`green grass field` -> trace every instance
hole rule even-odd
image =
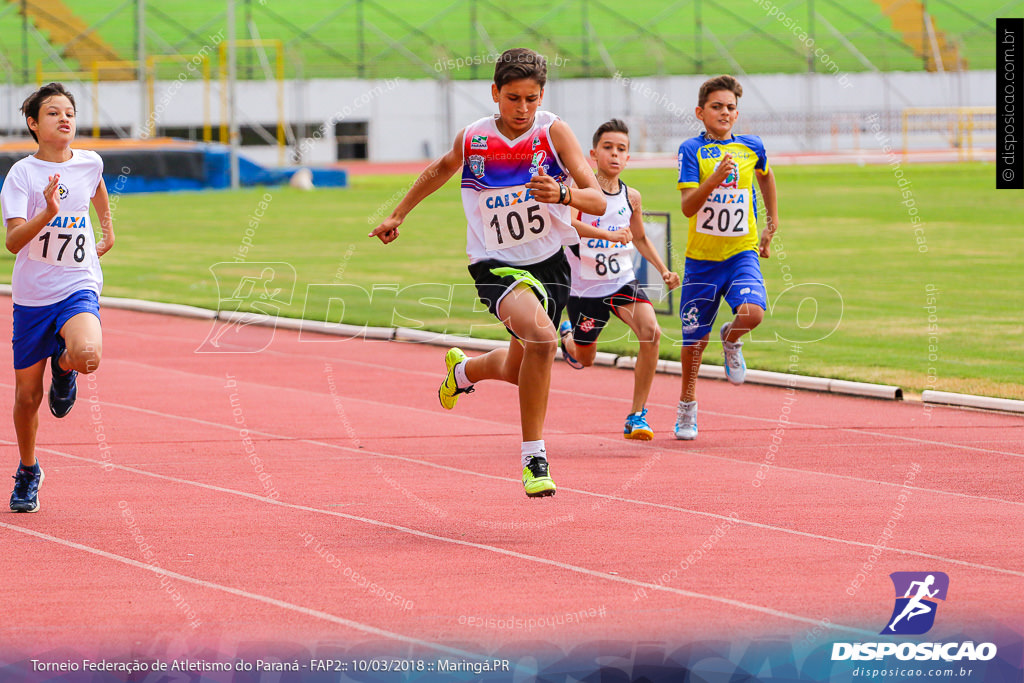
[[[924,244],[920,246],[890,167],[777,167],[782,225],[772,259],[762,262],[773,310],[744,348],[749,368],[789,371],[793,342],[801,343],[797,373],[896,384],[914,392],[929,388],[1024,399],[1024,323],[1019,311],[1024,278],[1020,262],[1024,244],[1018,221],[1019,197],[993,190],[993,165],[911,165],[903,169],[922,222]],[[393,194],[409,186],[412,176],[355,177],[349,189],[303,192],[289,188],[122,196],[115,209],[117,245],[104,259],[107,295],[174,302],[217,308],[220,298],[229,298],[242,275],[259,276],[263,262],[286,262],[296,271],[296,285],[291,304],[280,307],[284,315],[357,324],[421,327],[453,333],[504,338],[504,330],[480,309],[465,266],[465,224],[458,191],[454,182],[428,199],[408,219],[397,242],[387,246],[366,237],[373,216],[390,211]],[[645,209],[672,212],[676,237],[674,264],[681,271],[685,232],[672,170],[627,171],[625,179],[644,193]],[[675,316],[662,316],[664,358],[678,359],[679,322]],[[605,331],[601,349],[628,354],[633,348],[622,325],[615,323]],[[243,263],[233,263],[249,228],[252,245]],[[718,348],[710,346],[707,361],[721,363]],[[345,301],[344,313],[336,302],[328,308],[331,295]],[[259,201],[266,201],[265,215],[258,219]],[[5,253],[8,272],[14,257]]]

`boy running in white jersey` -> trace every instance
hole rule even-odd
[[[651,301],[637,281],[632,262],[634,247],[659,273],[670,290],[680,286],[679,275],[668,270],[644,231],[640,193],[622,182],[619,177],[629,159],[629,136],[627,126],[617,118],[599,126],[594,135],[590,154],[597,164],[597,180],[608,200],[607,210],[601,215],[583,213],[572,222],[581,238],[580,244],[568,247],[568,256],[572,272],[572,287],[567,309],[569,320],[562,322],[560,329],[564,359],[573,367],[579,369],[593,364],[597,351],[597,338],[613,313],[626,323],[639,340],[639,350],[634,373],[634,386],[631,410],[625,421],[624,434],[626,439],[652,440],[653,432],[646,419],[646,403],[657,366],[661,333]]]
[[[17,255],[12,275],[13,339],[15,378],[14,422],[21,460],[9,506],[15,512],[39,511],[38,491],[44,477],[34,453],[45,367],[50,365],[49,409],[59,419],[70,412],[77,396],[76,374],[94,372],[99,366],[102,344],[98,297],[103,281],[98,259],[113,246],[114,238],[108,196],[102,176],[103,163],[93,151],[70,149],[76,131],[75,102],[60,83],[50,83],[30,95],[21,107],[28,127],[39,147],[37,153],[15,163],[5,178],[0,195],[8,251]],[[89,212],[90,200],[98,215],[102,230],[102,240],[96,244]]]
[[[522,436],[521,455],[525,493],[531,497],[554,495],[556,488],[550,476],[542,431],[548,401],[551,367],[559,339],[555,327],[569,294],[569,267],[561,247],[579,241],[570,223],[572,207],[599,215],[605,211],[606,201],[569,126],[549,112],[539,111],[546,81],[545,58],[528,49],[518,48],[504,52],[497,61],[491,93],[500,113],[475,121],[457,134],[452,149],[428,166],[390,216],[369,234],[388,244],[399,237],[399,227],[415,205],[443,186],[456,171],[462,170],[462,197],[467,220],[467,252],[480,299],[514,336],[510,346],[468,359],[460,349],[450,349],[445,358],[447,374],[438,391],[443,408],[453,409],[459,394],[472,392],[474,383],[487,379],[498,379],[518,385]],[[570,189],[570,177],[579,186]]]

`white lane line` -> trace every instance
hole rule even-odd
[[[151,472],[133,467],[102,462],[46,448],[39,450],[64,457],[175,483],[192,486],[293,510],[337,517],[426,539],[475,549],[538,564],[554,567],[582,575],[635,587],[723,604],[788,620],[820,626],[821,620],[716,595],[702,593],[650,583],[490,545],[452,538],[366,517],[290,503],[201,482]],[[157,569],[140,562],[20,527],[0,522],[2,526],[34,535],[151,571],[174,576],[182,580],[283,607],[305,612],[306,608],[187,576]],[[309,614],[345,625],[437,649],[441,646],[380,630],[369,631],[372,627],[314,610],[308,610]],[[872,632],[840,624],[830,624],[831,628],[860,634],[877,635]]]
[[[597,498],[613,500],[634,505],[662,509],[720,520],[729,520],[735,523],[755,528],[856,547],[874,548],[876,544],[834,537],[756,522],[714,513],[660,503],[632,499],[562,486],[562,490]],[[289,437],[248,427],[249,434],[279,439],[286,439],[323,448],[357,454],[364,457],[369,455],[421,465],[460,475],[469,475],[498,481],[507,482],[507,477],[487,474],[407,457],[309,439]],[[1023,572],[916,551],[886,547],[889,551],[899,554],[942,561],[963,566],[1015,576],[1024,576]],[[161,411],[105,401],[103,405],[154,416],[200,424],[237,432],[237,425],[227,425],[203,419],[166,413]],[[52,451],[58,454],[77,458],[58,451]],[[90,462],[100,462],[83,458],[78,458]]]
[[[982,448],[967,445],[871,431],[865,429],[804,422],[789,422],[787,426],[839,431],[876,436],[885,438],[973,451],[990,454],[1024,458],[1024,453]],[[329,356],[321,356],[268,349],[263,349],[260,353],[288,358],[314,359],[319,361],[379,369],[381,364]],[[602,400],[625,404],[626,399],[590,394],[563,389],[551,388],[551,394],[561,394],[591,400]],[[777,423],[779,418],[766,418],[715,411],[701,411],[705,414],[758,422]],[[440,373],[389,367],[388,372],[422,376],[435,376]],[[122,334],[158,340],[167,341],[168,337],[124,330],[115,330]],[[674,411],[677,406],[650,402],[649,406],[663,408]],[[173,339],[182,343],[193,344],[196,340],[180,338]],[[395,343],[393,342],[359,342],[363,343]],[[292,333],[288,329],[282,332]]]
[[[483,655],[472,653],[375,627],[318,610],[305,607],[267,596],[239,589],[160,568],[132,559],[82,544],[16,525],[0,522],[0,527],[41,539],[159,575],[171,577],[179,581],[259,602],[293,612],[357,630],[362,632],[387,638],[466,658],[477,659],[486,659]]]
[[[901,483],[883,481],[854,476],[781,466],[773,463],[771,469],[800,474],[839,479],[900,489],[906,489],[975,500],[981,500],[1024,507],[1024,501],[1015,501],[999,498],[917,486],[905,486]],[[739,458],[717,455],[690,448],[662,450],[664,447],[637,442],[632,445],[638,449],[660,453],[685,453],[698,457],[740,465],[759,466],[763,463]],[[218,376],[156,366],[136,361],[117,360],[112,362],[142,367],[149,371],[159,370],[187,377],[216,381]],[[390,409],[397,408],[436,417],[437,411],[337,394],[339,398]],[[332,395],[299,388],[267,384],[246,380],[246,385],[274,392],[287,391],[333,399]],[[518,426],[487,419],[452,414],[448,416],[474,423],[483,423],[492,427],[496,425],[508,429],[510,433],[518,433]],[[611,438],[582,432],[578,437],[609,442]],[[551,434],[571,434],[565,431],[550,429]],[[765,445],[747,447],[765,450]],[[295,441],[298,437],[277,437]],[[709,413],[735,417],[727,413]],[[0,382],[0,386],[14,387]],[[815,444],[804,444],[811,447]],[[768,420],[774,423],[778,420]],[[496,435],[500,432],[491,432]]]
[[[857,547],[874,548],[875,544],[823,535],[736,518],[714,513],[660,503],[632,499],[562,486],[562,490],[582,495],[640,506],[662,509],[720,520],[728,520],[745,526],[807,538]],[[507,482],[507,477],[476,472],[463,468],[457,468],[428,461],[324,442],[313,439],[305,439],[285,436],[248,427],[249,434],[304,443],[322,448],[347,452],[365,457],[369,455],[421,465],[460,475],[469,475],[498,481]],[[1015,576],[1024,576],[1023,572],[916,551],[886,547],[889,551],[904,555],[942,561],[963,566]],[[105,401],[103,405],[154,416],[199,424],[236,432],[237,425],[227,425],[203,419],[166,413],[161,411]],[[99,462],[55,451],[51,452],[91,462]]]

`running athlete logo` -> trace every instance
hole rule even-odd
[[[273,340],[277,322],[283,307],[291,304],[296,282],[296,271],[290,264],[281,262],[246,263],[224,262],[210,266],[218,291],[218,312],[212,328],[195,353],[256,353],[268,347]]]
[[[937,609],[937,600],[946,600],[949,583],[948,575],[941,572],[896,572],[889,575],[893,582],[896,596],[894,609],[887,625],[880,633],[884,635],[919,635],[928,632],[933,626]]]

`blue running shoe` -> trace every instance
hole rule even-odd
[[[20,465],[15,476],[15,486],[10,499],[10,509],[14,512],[20,512],[33,513],[39,510],[38,492],[44,477],[41,467],[37,473]]]
[[[567,351],[566,344],[566,338],[572,334],[573,329],[571,324],[567,319],[560,324],[559,331],[561,348],[565,362],[575,369],[583,369],[584,365],[577,360]]]
[[[653,432],[646,419],[647,410],[645,407],[642,411],[628,415],[626,419],[624,431],[624,437],[627,439],[648,441],[653,439]]]
[[[63,371],[59,365],[59,359],[65,348],[63,342],[60,347],[51,357],[50,361],[52,378],[49,393],[49,407],[52,414],[58,418],[63,418],[69,413],[74,405],[77,395],[76,379],[78,374],[75,370]]]

